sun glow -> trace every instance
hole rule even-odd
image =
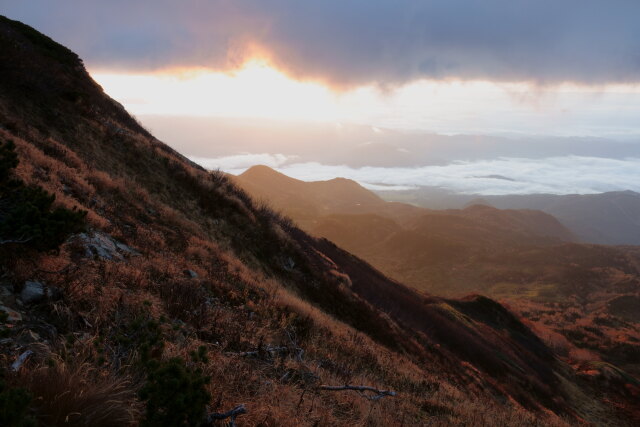
[[[594,87],[573,85],[539,86],[529,83],[502,83],[486,81],[420,80],[390,89],[382,89],[374,85],[338,90],[317,82],[295,80],[263,60],[252,60],[230,73],[204,69],[178,69],[142,74],[95,71],[91,74],[105,89],[108,94],[124,104],[127,109],[137,115],[198,116],[273,119],[292,121],[348,122],[384,128],[427,130],[442,133],[533,133],[582,135],[635,133],[635,112],[640,106],[640,87],[624,85]]]
[[[336,120],[336,95],[331,90],[316,83],[301,82],[290,79],[284,74],[259,61],[247,62],[240,70],[228,73],[215,72],[204,69],[176,70],[149,74],[123,74],[96,72],[91,75],[105,88],[106,92],[130,108],[137,114],[204,116],[252,117],[276,119]]]

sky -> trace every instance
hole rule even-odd
[[[267,163],[305,180],[335,174],[348,175],[373,188],[379,184],[398,186],[436,185],[479,194],[547,192],[595,192],[635,187],[640,128],[640,2],[633,0],[336,0],[310,1],[288,0],[109,0],[0,0],[0,14],[25,22],[79,53],[94,79],[163,141],[207,166],[236,172],[252,162]],[[491,175],[509,175],[513,180],[472,178]]]

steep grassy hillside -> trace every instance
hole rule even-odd
[[[41,251],[19,242],[0,243],[2,321],[0,402],[13,401],[1,414],[4,425],[25,425],[30,420],[46,425],[213,425],[231,408],[238,425],[560,425],[579,421],[632,423],[638,386],[625,372],[602,366],[587,381],[561,360],[516,317],[494,301],[481,297],[450,301],[419,294],[391,280],[361,260],[325,240],[309,236],[285,218],[256,203],[225,176],[204,171],[150,135],[91,79],[75,54],[23,24],[0,17],[0,144],[15,143],[18,162],[14,177],[55,195],[55,206],[86,211],[86,231],[72,234],[56,251]],[[373,387],[373,391],[331,390],[344,385]]]

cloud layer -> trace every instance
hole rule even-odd
[[[220,170],[232,173],[240,173],[246,169],[254,165],[259,164],[268,166],[272,168],[277,168],[296,156],[288,156],[280,154],[257,153],[259,154],[246,153],[216,158],[210,158],[191,156],[190,159],[205,168],[211,170]]]
[[[370,167],[354,168],[346,166],[326,165],[315,163],[284,163],[286,156],[272,158],[272,165],[281,161],[282,166],[276,167],[280,172],[295,178],[308,181],[326,180],[338,177],[343,177],[355,180],[367,188],[374,189],[400,190],[422,186],[439,187],[463,194],[496,195],[515,194],[590,194],[611,191],[633,190],[640,193],[640,158],[615,159],[575,156],[568,156],[532,159],[526,158],[501,158],[490,160],[452,162],[446,165],[415,167]],[[247,155],[246,159],[241,156],[232,156],[209,160],[193,159],[201,164],[210,168],[219,168],[233,174],[239,174],[247,168],[254,155]]]
[[[613,82],[640,82],[640,2],[633,0],[604,1],[600,0],[334,0],[312,1],[286,0],[187,0],[178,2],[167,0],[110,1],[34,0],[15,2],[4,1],[0,12],[34,26],[75,49],[94,66],[151,69],[175,66],[231,67],[259,51],[289,73],[306,78],[317,78],[342,85],[403,83],[418,78],[453,78],[552,83],[566,81],[594,84]]]

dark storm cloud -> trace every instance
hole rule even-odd
[[[228,67],[248,54],[248,46],[257,46],[268,52],[274,62],[294,75],[324,79],[337,84],[399,83],[422,77],[502,80],[507,81],[530,80],[543,83],[571,81],[593,84],[613,82],[640,82],[640,0],[397,0],[182,0],[121,0],[99,1],[48,0],[18,1],[2,0],[1,12],[36,27],[78,51],[93,66],[152,69],[174,66],[193,66]]]

